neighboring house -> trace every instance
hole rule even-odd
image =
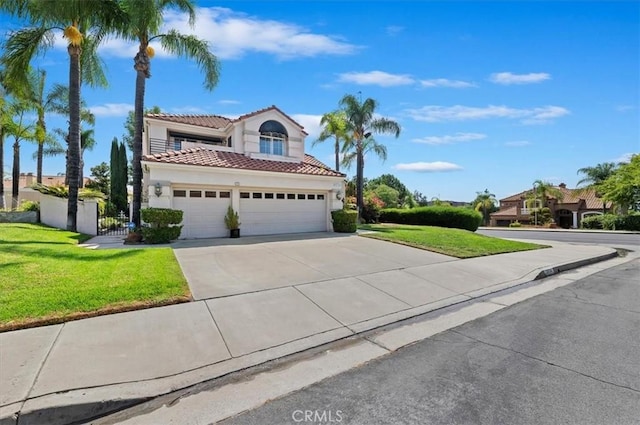
[[[595,189],[569,189],[562,183],[556,188],[564,194],[561,200],[549,195],[546,200],[539,199],[535,200],[535,208],[531,200],[533,189],[521,192],[500,200],[500,210],[491,214],[491,226],[507,226],[514,221],[518,221],[523,224],[535,224],[536,216],[535,212],[536,208],[548,207],[557,225],[564,228],[578,228],[582,220],[588,216],[602,214],[604,208],[603,201],[596,196]],[[612,204],[608,203],[605,208],[610,209]]]
[[[149,114],[144,117],[143,155],[142,159],[143,175],[143,206],[179,209],[184,211],[182,238],[224,237],[228,235],[223,218],[229,205],[239,213],[242,235],[258,235],[326,231],[332,231],[330,211],[342,208],[345,175],[333,170],[305,152],[304,142],[307,135],[302,126],[274,106],[232,119],[213,115]]]

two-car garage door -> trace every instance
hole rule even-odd
[[[241,236],[327,231],[327,202],[325,194],[302,191],[288,191],[256,190],[240,190],[240,206],[239,211],[241,226]],[[228,231],[224,224],[224,216],[231,201],[231,194],[229,190],[217,189],[175,188],[173,192],[173,208],[184,210],[182,238],[207,238],[228,236]]]

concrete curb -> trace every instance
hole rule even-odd
[[[524,232],[530,232],[534,231],[543,232],[551,232],[578,233],[586,233],[609,234],[640,234],[640,231],[615,230],[589,229],[565,229],[537,228],[521,228],[499,227],[490,227],[482,226],[478,228],[478,230],[497,231]]]
[[[142,381],[71,390],[32,398],[8,406],[0,407],[0,425],[51,425],[81,423],[110,414],[176,391],[184,390],[204,382],[213,380],[295,354],[302,353],[326,344],[358,336],[395,323],[453,306],[486,297],[491,294],[513,288],[563,272],[617,257],[619,253],[612,249],[611,253],[558,265],[540,271],[534,270],[523,278],[495,285],[469,297],[456,297],[429,305],[410,309],[364,322],[357,327],[349,327],[351,332],[333,332],[339,329],[319,335],[314,335],[261,351],[203,367],[194,371],[183,372],[175,375]]]

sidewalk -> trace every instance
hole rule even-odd
[[[16,424],[19,411],[20,424],[60,424],[92,418],[163,394],[375,328],[578,267],[615,257],[615,250],[599,246],[584,246],[544,241],[553,248],[444,262],[389,272],[364,274],[353,278],[343,278],[312,285],[302,284],[151,309],[97,317],[67,323],[0,334],[0,425]],[[365,283],[380,289],[380,293],[361,290]]]

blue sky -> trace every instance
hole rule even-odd
[[[211,93],[202,88],[203,79],[194,64],[158,52],[152,63],[152,78],[147,81],[146,106],[158,105],[167,113],[207,113],[235,116],[274,104],[303,124],[309,133],[306,151],[328,164],[333,164],[331,143],[311,148],[321,115],[336,108],[340,98],[347,93],[378,99],[381,115],[397,120],[402,126],[401,138],[377,137],[388,149],[388,159],[384,163],[374,157],[366,157],[365,177],[393,173],[410,188],[430,197],[470,201],[486,187],[499,198],[524,190],[538,178],[575,187],[579,168],[607,161],[618,161],[640,151],[640,2],[446,2],[358,1],[200,2],[195,29],[190,29],[182,15],[167,13],[166,25],[208,40],[222,63],[219,85]],[[83,96],[97,117],[95,132],[99,147],[85,155],[85,176],[90,167],[108,160],[111,139],[122,135],[126,113],[133,108],[135,75],[132,67],[135,48],[115,39],[100,48],[110,83],[109,89],[83,88]],[[55,46],[33,64],[47,70],[49,83],[67,83],[68,61],[60,36]],[[23,144],[21,170],[35,172],[34,146]],[[46,158],[43,169],[47,175],[64,171],[64,158]],[[1,17],[0,30],[4,37],[20,23]],[[5,142],[5,173],[11,169],[11,138]],[[51,117],[48,128],[66,127],[64,117]]]

